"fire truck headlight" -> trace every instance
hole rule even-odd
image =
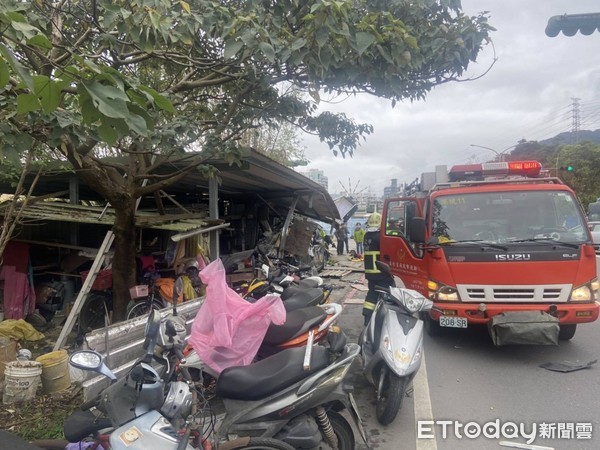
[[[458,296],[458,292],[454,289],[447,287],[443,287],[445,288],[440,289],[437,295],[437,299],[443,301],[457,301],[459,300]]]
[[[594,300],[594,296],[589,286],[585,285],[584,285],[573,290],[571,294],[571,301],[590,301]]]
[[[436,282],[432,280],[429,280],[428,283],[429,299],[433,301],[459,301],[458,293],[456,289]]]

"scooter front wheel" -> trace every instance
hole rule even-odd
[[[406,378],[398,376],[392,372],[384,365],[381,369],[380,373],[379,388],[378,396],[376,406],[376,416],[378,421],[383,425],[389,425],[395,418],[402,405],[408,381]]]

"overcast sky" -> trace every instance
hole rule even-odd
[[[306,169],[314,168],[322,170],[329,179],[329,193],[357,192],[366,189],[379,196],[394,177],[401,183],[413,181],[422,172],[433,171],[436,165],[451,165],[492,159],[495,155],[493,151],[470,145],[474,144],[491,148],[500,152],[516,144],[519,139],[542,140],[572,129],[573,98],[580,99],[580,130],[600,129],[600,31],[588,36],[579,34],[569,38],[561,34],[554,38],[547,37],[544,32],[548,19],[555,15],[600,12],[600,2],[596,0],[462,0],[463,11],[470,15],[489,10],[489,22],[497,31],[490,33],[495,47],[488,45],[480,55],[477,62],[469,66],[467,78],[484,74],[496,56],[497,61],[488,74],[477,80],[461,83],[452,83],[434,88],[423,101],[399,103],[392,110],[390,102],[366,95],[348,99],[336,105],[322,104],[321,108],[344,112],[358,122],[372,123],[374,131],[357,150],[352,158],[334,157],[326,145],[309,136],[303,139],[307,158],[312,162]]]

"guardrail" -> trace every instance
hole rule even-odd
[[[147,315],[119,323],[94,331],[86,336],[87,348],[99,352],[106,358],[105,362],[118,378],[128,372],[135,362],[144,355],[143,343],[145,326],[147,322]],[[84,372],[84,376],[89,377],[82,382],[84,402],[95,397],[111,383],[105,376],[96,376],[91,372]],[[189,335],[193,321],[205,297],[203,297],[198,299],[185,302],[177,307],[177,313],[185,318],[187,331]],[[172,312],[172,307],[160,311],[163,318]]]

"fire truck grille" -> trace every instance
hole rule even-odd
[[[571,285],[547,285],[541,286],[537,285],[525,286],[521,285],[515,286],[470,285],[459,285],[457,288],[462,302],[487,302],[510,303],[526,303],[530,302],[557,303],[567,301],[571,290]]]

